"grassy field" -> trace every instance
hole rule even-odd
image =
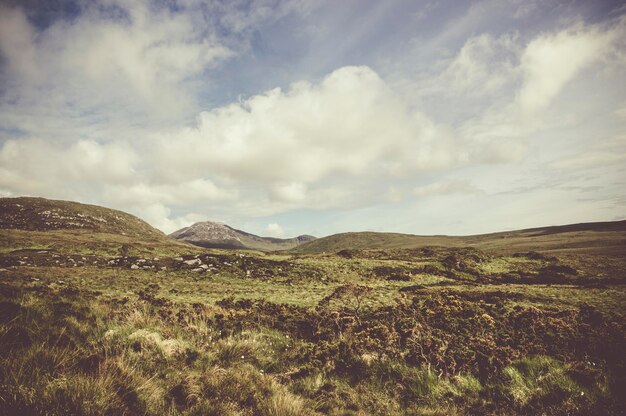
[[[133,238],[109,232],[96,232],[91,239],[81,230],[1,230],[0,275],[0,415],[348,415],[622,415],[626,410],[626,327],[626,253],[610,249],[599,253],[596,243],[555,250],[551,243],[517,251],[505,245],[485,248],[428,246],[351,249],[315,254],[204,250],[159,238]],[[607,247],[618,247],[622,237],[603,233]]]
[[[418,249],[365,250],[322,255],[296,255],[209,251],[157,257],[125,256],[51,250],[32,246],[26,249],[5,250],[0,259],[0,355],[0,413],[5,414],[194,414],[201,415],[400,414],[622,414],[625,407],[621,390],[624,384],[624,312],[626,289],[622,256],[575,255],[551,256],[533,252],[505,256],[477,250],[435,247]],[[593,272],[601,262],[601,273]]]

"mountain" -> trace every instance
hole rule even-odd
[[[180,252],[181,250],[194,251],[194,247],[172,239],[142,220],[125,212],[98,206],[74,202],[28,197],[0,198],[0,250],[18,246],[46,249],[51,249],[62,252],[105,253],[112,255],[119,255]]]
[[[266,251],[285,250],[293,248],[316,239],[314,236],[304,235],[287,239],[283,239],[267,237],[262,237],[236,229],[224,224],[208,221],[204,222],[199,222],[170,234],[170,237],[203,247],[210,248],[249,249]]]
[[[601,252],[606,254],[626,252],[626,220],[621,221],[586,223],[545,227],[468,236],[423,236],[408,234],[376,232],[355,232],[335,234],[306,243],[291,249],[290,253],[299,254],[335,253],[342,250],[393,249],[407,249],[428,246],[461,247],[469,246],[505,254],[531,250],[573,252],[583,250]]]

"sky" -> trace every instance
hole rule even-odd
[[[230,0],[226,1],[62,0],[0,0],[0,196],[37,196],[96,204],[131,212],[167,233],[202,220],[218,221],[262,236],[289,237],[304,234],[323,236],[348,230],[461,235],[582,222],[626,219],[626,7],[621,1],[599,0],[378,0]]]

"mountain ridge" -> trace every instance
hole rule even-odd
[[[169,234],[170,237],[202,247],[209,248],[244,249],[249,249],[266,251],[285,250],[293,248],[299,245],[316,239],[315,237],[307,235],[301,235],[296,237],[284,239],[273,237],[262,237],[245,231],[239,230],[223,223],[209,221],[198,222]]]

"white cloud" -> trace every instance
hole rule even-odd
[[[594,143],[569,157],[557,160],[551,163],[551,167],[560,170],[577,170],[577,171],[589,169],[605,168],[612,165],[623,165],[626,160],[626,135],[622,134],[617,136],[609,138],[599,142]]]
[[[454,180],[450,181],[441,181],[418,187],[413,189],[413,194],[419,197],[423,197],[441,195],[445,195],[469,193],[480,193],[482,192],[468,181],[464,180]]]
[[[36,62],[35,33],[23,13],[18,10],[4,8],[0,5],[0,51],[7,61],[8,65],[8,69],[11,73],[12,78],[17,78],[21,80],[32,81],[36,80],[39,76],[39,69]]]
[[[553,34],[548,34],[540,36],[529,43],[521,58],[521,68],[524,74],[524,82],[517,96],[517,102],[524,113],[533,114],[546,108],[562,89],[568,83],[580,72],[607,54],[616,31],[602,31],[593,26],[589,27],[579,26]]]
[[[289,182],[291,183],[277,184],[273,185],[270,189],[270,194],[271,198],[278,201],[287,202],[291,202],[296,203],[301,202],[305,200],[307,195],[307,188],[305,184],[298,182]]]
[[[492,91],[488,101],[476,106],[473,117],[465,117],[458,127],[458,134],[469,142],[483,144],[477,148],[474,143],[471,150],[480,152],[484,161],[489,162],[518,161],[525,157],[534,137],[538,132],[565,129],[579,122],[580,114],[598,112],[588,98],[600,93],[595,85],[602,85],[602,77],[613,77],[625,67],[616,50],[620,49],[619,40],[626,31],[626,19],[607,25],[584,25],[580,23],[559,31],[541,34],[524,44],[521,38],[504,36],[496,44],[502,47],[502,39],[515,44],[504,48],[512,53],[507,63],[493,61],[493,57],[473,55],[480,62],[468,68],[482,67],[501,68],[494,72],[495,79],[503,79],[492,84],[469,71],[465,78],[470,89]],[[561,96],[567,92],[567,86],[573,86],[574,95],[568,101]],[[595,68],[596,72],[607,71],[607,75],[599,75],[594,79],[594,73],[583,74],[585,70]],[[444,74],[456,66],[464,52],[461,51]],[[465,98],[462,93],[457,91],[457,95],[462,102]],[[474,153],[474,158],[481,157]]]
[[[134,167],[138,154],[126,143],[107,143],[101,144],[86,140],[80,140],[67,147],[56,146],[43,140],[33,139],[7,140],[0,149],[0,160],[3,168],[7,174],[0,177],[0,185],[13,189],[19,189],[25,192],[46,194],[54,189],[71,189],[79,184],[85,187],[93,186],[98,187],[104,184],[115,184],[128,183],[135,175]]]
[[[210,2],[205,5],[210,11],[214,15],[218,16],[219,24],[224,27],[228,28],[234,32],[239,33],[252,30],[263,22],[273,22],[291,13],[308,13],[317,6],[316,1],[302,0],[230,0],[225,2]]]
[[[443,168],[458,162],[462,152],[457,146],[451,132],[435,124],[418,111],[413,110],[369,67],[345,67],[332,72],[317,85],[306,82],[294,83],[288,91],[275,89],[242,102],[202,113],[195,128],[188,129],[177,135],[161,137],[159,162],[172,167],[176,175],[192,175],[207,169],[233,179],[274,183],[273,196],[282,199],[301,199],[307,183],[313,183],[334,175],[387,176]]]
[[[57,132],[46,118],[55,118],[71,124],[64,127],[75,135],[69,126],[89,122],[91,135],[98,132],[92,128],[96,124],[110,132],[109,123],[114,124],[124,120],[126,127],[142,124],[170,122],[186,118],[196,110],[196,86],[191,82],[213,65],[233,55],[232,51],[220,43],[216,36],[187,12],[172,12],[143,1],[128,2],[107,1],[98,3],[84,3],[82,13],[72,20],[57,20],[43,30],[38,30],[28,21],[24,12],[20,8],[4,9],[0,12],[0,54],[7,60],[10,71],[11,89],[7,92],[15,98],[3,101],[1,122],[24,128],[24,114],[39,116],[49,130],[37,129],[36,123],[29,123],[32,132],[43,132],[49,137],[69,131]],[[111,139],[99,134],[98,138]]]
[[[277,237],[279,238],[284,236],[285,235],[285,231],[284,230],[279,224],[275,223],[271,223],[269,224],[268,224],[265,230],[267,236],[273,237]]]
[[[197,222],[206,220],[206,217],[202,215],[194,213],[187,214],[183,216],[176,217],[172,219],[172,212],[168,207],[162,204],[155,203],[153,204],[130,207],[129,211],[137,215],[158,229],[168,234]]]
[[[624,104],[622,104],[622,106],[614,111],[614,114],[619,118],[623,120],[626,120],[626,103]]]
[[[521,48],[518,33],[509,33],[498,37],[486,33],[470,37],[443,71],[435,76],[430,78],[420,86],[420,94],[434,94],[448,96],[475,96],[480,97],[496,93],[505,86],[509,85],[515,78],[517,70],[516,66]]]
[[[119,186],[106,186],[106,198],[117,203],[122,203],[127,205],[131,205],[139,199],[145,203],[155,203],[166,204],[171,207],[210,201],[224,203],[235,201],[238,197],[238,191],[235,189],[226,189],[218,187],[210,179],[194,179],[184,182],[173,184],[168,184],[150,183],[139,178],[133,185],[127,184]]]
[[[217,108],[199,115],[197,126],[174,134],[163,134],[132,141],[109,141],[79,140],[68,145],[54,144],[38,139],[16,139],[5,142],[0,151],[4,174],[0,182],[0,188],[36,194],[74,199],[78,195],[93,202],[104,201],[139,211],[141,206],[154,208],[146,211],[151,217],[167,212],[165,208],[215,202],[246,215],[266,215],[302,207],[318,209],[355,206],[375,198],[370,189],[385,188],[387,179],[434,171],[467,162],[467,153],[449,128],[436,125],[419,112],[411,108],[369,67],[345,67],[334,71],[317,84],[298,82],[285,91],[274,89],[240,103]]]

